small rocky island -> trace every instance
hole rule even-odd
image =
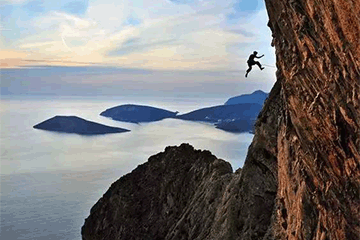
[[[58,132],[69,133],[74,133],[82,135],[93,135],[113,133],[118,133],[131,131],[126,129],[108,126],[93,122],[74,116],[56,116],[49,119],[32,127],[38,129]]]
[[[127,105],[122,105],[111,108],[104,111],[100,114],[101,116],[108,117],[112,118],[114,120],[134,123],[147,122],[158,121],[167,118],[171,118],[176,116],[178,112],[174,112],[163,109],[147,106],[138,105],[132,104],[125,104]]]

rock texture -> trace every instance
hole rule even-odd
[[[75,116],[56,116],[49,119],[32,127],[38,129],[58,132],[67,133],[74,133],[82,135],[93,135],[113,133],[118,133],[131,131],[126,129],[108,126],[101,124],[89,121]]]
[[[227,240],[268,239],[292,239],[321,240],[344,239],[351,240],[360,239],[360,47],[360,4],[358,0],[265,0],[269,16],[269,26],[273,33],[273,44],[276,48],[277,64],[277,80],[257,119],[254,138],[249,150],[243,169],[232,173],[229,165],[208,153],[194,150],[187,145],[171,148],[149,159],[149,161],[115,183],[94,207],[82,230],[83,239],[223,239]]]
[[[272,230],[276,239],[360,239],[360,108],[360,39],[360,2],[356,0],[329,0],[325,1],[303,0],[299,1],[285,0],[265,0],[269,16],[269,26],[273,33],[273,43],[276,47],[277,67],[277,78],[282,87],[280,93],[284,104],[277,136],[278,188]]]
[[[178,147],[167,147],[165,151],[149,158],[148,162],[137,167],[134,171],[116,181],[91,210],[91,214],[86,220],[82,230],[83,239],[113,239],[128,239],[148,240],[165,239],[206,239],[211,233],[212,226],[215,222],[215,214],[218,207],[221,203],[221,196],[230,180],[233,171],[230,164],[213,156],[209,151],[200,151],[187,144],[183,144]]]

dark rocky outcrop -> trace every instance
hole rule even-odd
[[[231,174],[229,165],[206,152],[197,151],[186,145],[175,148],[170,148],[152,158],[146,163],[116,182],[94,207],[82,230],[83,239],[220,239],[229,240],[268,239],[307,240],[360,239],[360,43],[360,5],[358,0],[329,0],[325,1],[303,0],[265,0],[277,58],[277,80],[256,121],[254,138],[249,150],[243,169]]]
[[[109,117],[114,120],[133,123],[146,122],[158,121],[167,118],[175,117],[178,112],[173,112],[166,110],[158,108],[147,106],[138,105],[130,104],[125,104],[127,105],[122,105],[111,108],[104,111],[99,115]]]
[[[82,135],[94,135],[101,134],[116,133],[127,132],[131,130],[114,127],[112,127],[93,122],[74,116],[56,116],[34,126],[32,128],[51,131],[67,133],[74,133]]]
[[[148,240],[165,239],[207,239],[211,234],[211,229],[215,222],[216,212],[222,201],[222,195],[233,174],[230,164],[213,156],[209,151],[200,151],[187,144],[183,144],[178,147],[167,147],[165,151],[149,158],[148,162],[139,166],[135,170],[116,181],[94,206],[82,229],[82,235],[85,240],[96,239],[128,239]]]
[[[233,97],[229,99],[225,102],[225,105],[229,105],[245,103],[254,103],[262,105],[268,96],[268,94],[260,90],[257,90],[250,94],[245,94],[238,96]]]

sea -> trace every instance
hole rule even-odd
[[[163,151],[166,146],[177,146],[183,143],[189,143],[197,149],[210,150],[214,155],[231,163],[234,171],[243,166],[247,151],[253,137],[250,133],[234,134],[217,129],[212,125],[207,123],[170,119],[155,122],[135,124],[116,121],[99,115],[103,110],[123,104],[137,104],[151,106],[184,113],[201,108],[223,104],[228,99],[220,98],[141,96],[92,96],[23,96],[0,96],[0,143],[1,148],[0,217],[1,221],[0,240],[30,239],[43,240],[81,240],[81,227],[91,208],[106,191],[114,181],[146,162],[149,157]],[[57,115],[66,116],[76,116],[107,125],[129,129],[131,132],[93,136],[59,133],[35,129],[32,126]]]

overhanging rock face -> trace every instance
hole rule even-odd
[[[356,0],[329,0],[325,1],[309,0],[265,0],[269,16],[269,26],[273,33],[273,43],[276,47],[277,67],[277,77],[282,86],[281,97],[284,103],[283,120],[279,127],[277,156],[278,162],[278,190],[272,231],[276,239],[360,239],[360,192],[360,111],[359,107],[360,75],[360,2]]]

